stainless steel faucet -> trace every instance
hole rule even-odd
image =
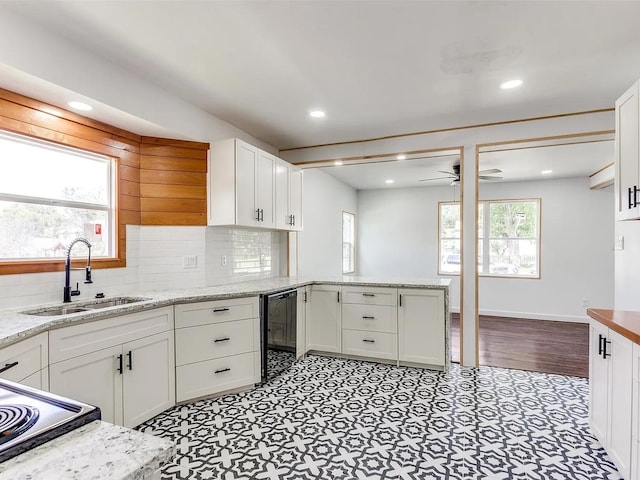
[[[63,294],[63,302],[67,303],[71,302],[71,297],[80,295],[80,291],[77,282],[75,290],[71,290],[70,283],[70,270],[85,270],[85,284],[89,284],[93,283],[91,277],[91,268],[90,264],[91,258],[91,249],[92,247],[88,240],[84,238],[77,238],[71,242],[67,250],[65,266],[65,284]],[[87,265],[83,268],[71,268],[71,251],[73,246],[78,242],[83,243],[87,246],[89,251],[88,254]]]

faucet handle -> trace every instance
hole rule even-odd
[[[76,285],[76,289],[75,290],[71,290],[70,295],[71,296],[79,296],[81,292],[80,292],[79,288],[79,284],[77,281]]]
[[[85,268],[85,279],[84,283],[86,284],[90,284],[93,283],[91,275],[92,274],[90,265]]]

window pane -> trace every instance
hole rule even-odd
[[[460,263],[461,259],[460,250],[460,240],[443,239],[441,242],[441,247],[440,270],[441,273],[460,273]]]
[[[343,273],[353,273],[355,270],[355,215],[347,212],[343,212],[342,219],[343,250],[342,254],[343,260],[342,269]]]
[[[484,235],[484,205],[483,203],[479,203],[478,208],[478,235],[481,239]],[[479,251],[483,251],[480,248]]]
[[[111,256],[109,241],[111,235],[109,229],[108,212],[67,207],[30,204],[0,201],[0,259],[5,260],[23,258],[39,258],[64,257],[66,253],[66,248],[71,241],[78,237],[88,237],[92,246],[91,257]],[[79,244],[73,251],[73,256],[83,256],[82,249]],[[100,225],[101,235],[96,237],[96,224]]]
[[[536,238],[537,232],[537,202],[527,201],[518,201],[514,202],[490,202],[490,238]]]
[[[490,263],[489,274],[498,275],[538,276],[537,261],[537,255],[538,249],[536,240],[522,239],[499,239],[495,240],[490,240]]]
[[[108,158],[84,153],[76,150],[51,146],[43,142],[38,143],[15,136],[2,134],[0,138],[0,164],[2,171],[0,178],[0,193],[64,200],[68,200],[105,205],[109,203],[109,186],[110,162]]]
[[[458,203],[454,204],[440,204],[440,238],[460,238],[460,207]]]

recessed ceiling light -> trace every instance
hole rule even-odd
[[[513,79],[515,80],[510,80],[503,83],[500,86],[501,89],[509,89],[516,88],[522,85],[523,81],[520,79]]]
[[[93,109],[93,107],[85,103],[77,101],[69,101],[68,104],[71,108],[82,111],[89,111]]]
[[[343,165],[343,162],[339,160],[338,160],[334,162],[334,165],[339,166]]]
[[[545,175],[547,174],[551,174],[552,172],[552,170],[548,169],[550,170],[545,170],[541,171],[541,174]]]
[[[392,179],[389,179],[385,180],[385,183],[388,184],[393,184],[394,182],[394,180]]]
[[[406,159],[406,155],[402,154],[400,154],[396,156],[397,160],[404,160]]]
[[[313,110],[309,112],[309,114],[310,116],[316,118],[322,118],[326,116],[326,114],[324,111],[320,110]]]

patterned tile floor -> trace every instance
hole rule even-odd
[[[518,479],[555,480],[620,479],[617,470],[588,429],[588,385],[586,379],[487,367],[470,369],[454,366],[449,374],[342,359],[309,356],[275,379],[251,391],[175,407],[140,426],[139,430],[175,440],[178,446],[174,460],[163,469],[163,479],[213,479],[230,480],[253,479],[283,480],[306,479],[402,480],[479,479],[485,480]]]

